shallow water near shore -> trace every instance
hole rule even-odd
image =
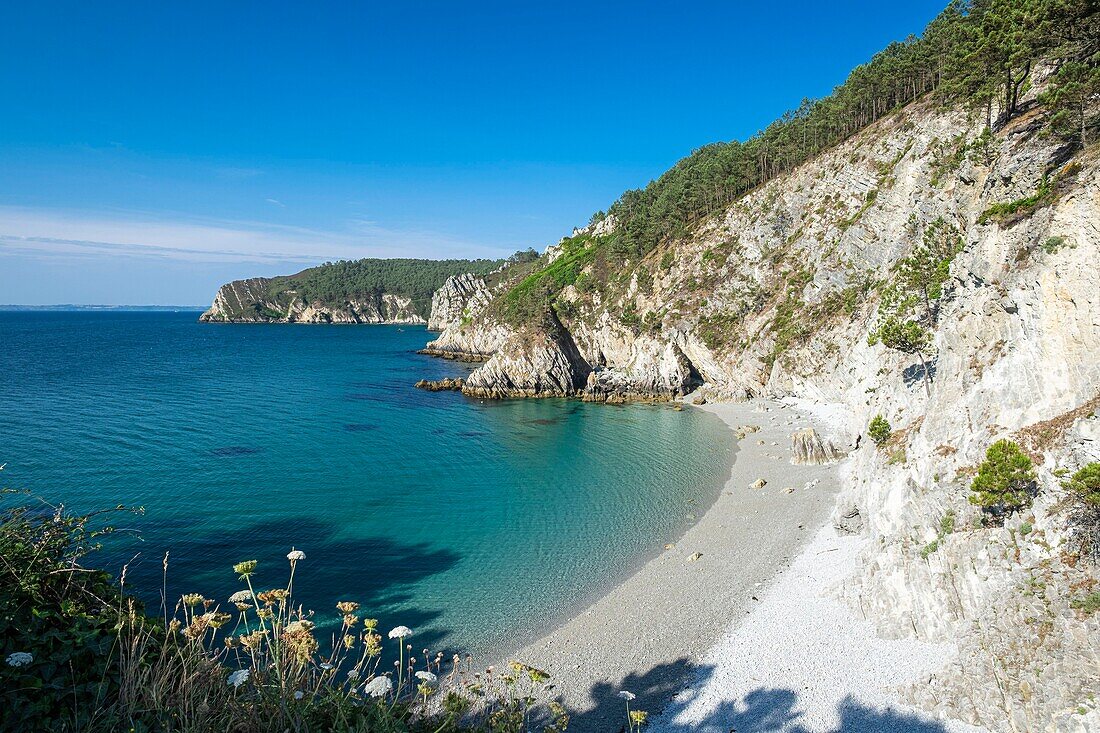
[[[129,561],[128,582],[158,615],[162,557],[169,551],[168,597],[196,591],[222,600],[239,587],[230,565],[244,559],[259,559],[257,587],[284,584],[291,545],[308,553],[295,578],[298,597],[326,623],[337,600],[355,600],[385,628],[400,623],[416,628],[415,648],[463,650],[486,655],[506,649],[624,576],[643,558],[684,530],[717,495],[729,471],[733,440],[720,419],[703,411],[639,405],[608,406],[561,400],[481,402],[453,393],[427,393],[411,386],[418,379],[462,375],[464,366],[413,353],[431,337],[421,326],[234,326],[197,324],[197,313],[0,313],[0,463],[8,462],[1,483],[83,511],[121,504],[145,506],[145,516],[118,517],[117,525],[141,532],[113,538],[99,560],[115,570]]]

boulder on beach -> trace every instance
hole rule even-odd
[[[797,465],[815,465],[831,463],[841,458],[845,455],[830,441],[821,437],[814,428],[804,428],[793,433],[791,437],[793,442],[791,463]]]

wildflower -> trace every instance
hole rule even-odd
[[[202,594],[194,593],[183,595],[182,599],[185,604],[190,607],[195,607],[204,603],[205,599]]]
[[[646,723],[648,716],[648,712],[641,710],[630,711],[630,722],[639,729]]]
[[[428,683],[422,683],[417,687],[417,692],[426,699],[430,695],[434,688]]]
[[[276,602],[282,602],[289,596],[288,592],[284,589],[274,589],[261,592],[257,596],[258,600],[268,605],[272,605]]]
[[[389,677],[382,676],[376,677],[369,681],[364,687],[364,692],[368,695],[377,698],[383,697],[391,691],[393,686],[392,682]]]
[[[350,648],[354,646],[356,642],[355,636],[348,634],[343,636],[343,643],[345,647]]]
[[[5,662],[12,667],[22,667],[30,664],[33,660],[33,655],[26,652],[15,652],[8,655]]]
[[[413,635],[413,631],[407,626],[397,626],[388,632],[388,636],[390,639],[403,638]]]
[[[239,640],[242,646],[249,649],[254,650],[260,649],[268,632],[265,630],[259,630],[249,634],[240,636]]]
[[[234,593],[229,597],[229,602],[236,604],[245,604],[250,603],[253,599],[253,595],[250,590],[244,589],[246,590],[241,590]]]
[[[354,613],[360,607],[357,602],[345,601],[341,601],[336,604],[336,608],[343,614],[346,615]]]
[[[209,616],[208,622],[211,627],[216,629],[220,628],[230,621],[233,618],[228,614],[220,612],[215,612],[205,615]]]
[[[363,621],[365,630],[373,632],[377,628],[378,624],[378,619],[366,619]]]
[[[235,689],[247,682],[250,676],[250,669],[241,669],[235,671],[228,676],[228,684],[232,685]]]
[[[429,671],[422,670],[415,672],[415,676],[422,681],[427,684],[432,684],[436,682],[438,678],[435,674]]]
[[[618,692],[618,697],[627,701],[631,701],[635,699],[636,695],[628,691],[625,690]]]
[[[237,564],[233,566],[234,572],[238,573],[241,580],[246,580],[254,573],[258,563],[256,560],[249,560]]]
[[[349,680],[354,681],[360,677],[360,673],[358,669],[352,669],[348,671],[347,676]]]
[[[293,550],[287,554],[287,559],[293,563],[307,558],[304,552],[300,550],[295,550],[291,549]]]
[[[295,691],[293,696],[295,700],[299,700],[303,699],[304,695],[304,692],[299,690],[300,691]]]
[[[329,671],[329,670],[333,669],[333,665],[329,663],[325,662],[327,663],[322,663],[319,665],[322,670]]]
[[[317,650],[318,643],[312,634],[313,623],[306,620],[300,620],[289,623],[285,628],[282,638],[286,644],[295,654],[299,662],[305,664]]]
[[[351,627],[355,626],[358,621],[358,617],[352,614],[348,614],[343,617],[343,622],[347,627]]]
[[[380,656],[382,650],[381,645],[381,636],[373,633],[368,633],[363,636],[366,649],[365,650],[368,657]]]

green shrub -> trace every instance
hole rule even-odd
[[[1068,489],[1075,504],[1070,519],[1070,530],[1071,540],[1083,557],[1095,563],[1100,563],[1100,462],[1091,462],[1074,473],[1062,486]]]
[[[879,446],[883,445],[889,438],[892,432],[890,423],[879,413],[871,421],[868,427],[868,436]]]
[[[1086,616],[1090,616],[1100,610],[1100,592],[1093,592],[1081,597],[1072,599],[1070,603],[1071,607],[1082,612]]]
[[[1002,524],[1005,516],[1030,505],[1035,494],[1036,476],[1032,461],[1013,441],[999,440],[987,449],[985,460],[979,467],[978,472],[971,485],[970,503],[982,507],[989,523]]]
[[[1065,483],[1065,487],[1071,491],[1077,499],[1088,505],[1100,508],[1100,462],[1091,462],[1079,470]]]

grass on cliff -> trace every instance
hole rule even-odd
[[[281,572],[248,559],[223,570],[238,577],[240,589],[228,598],[214,599],[197,592],[186,594],[156,617],[147,614],[121,581],[82,563],[114,532],[110,521],[125,508],[89,515],[75,515],[22,494],[0,519],[0,730],[69,731],[233,731],[239,733],[325,731],[399,733],[454,733],[468,731],[561,733],[570,723],[566,710],[551,697],[548,673],[515,661],[503,669],[475,669],[471,659],[414,649],[415,630],[402,626],[384,632],[352,599],[330,609],[308,610],[295,592],[295,581],[310,571],[306,553],[292,549]],[[635,710],[624,722],[636,733],[647,716]],[[322,638],[317,623],[331,619],[332,639]]]

